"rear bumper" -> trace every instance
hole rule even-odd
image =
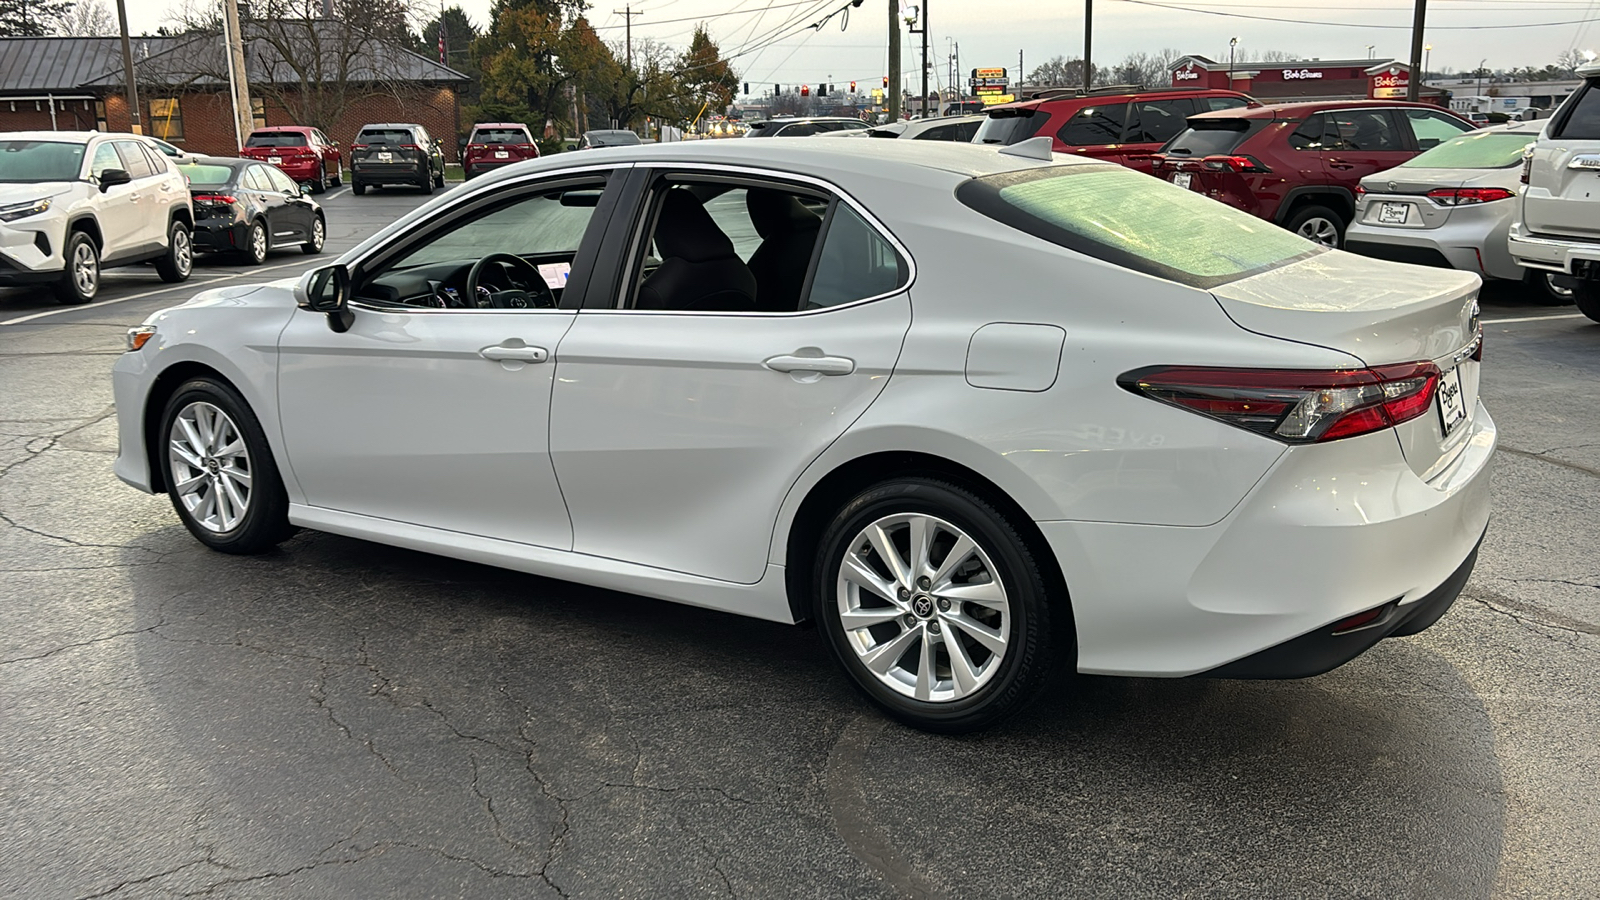
[[[1345,250],[1379,259],[1472,272],[1491,278],[1514,280],[1522,278],[1521,269],[1506,250],[1506,226],[1503,220],[1498,223],[1466,223],[1457,227],[1449,223],[1432,229],[1379,227],[1357,222],[1350,225],[1346,233]]]
[[[463,170],[466,177],[472,177],[483,174],[496,169],[526,161],[520,159],[494,160],[474,160],[464,165]]]
[[[1208,673],[1325,629],[1352,616],[1391,603],[1394,608],[1383,621],[1397,629],[1426,617],[1425,607],[1472,556],[1488,524],[1490,463],[1497,443],[1497,430],[1481,403],[1475,409],[1464,449],[1441,471],[1426,482],[1407,464],[1392,430],[1287,451],[1228,516],[1213,526],[1185,527],[1063,521],[1038,523],[1066,577],[1077,633],[1080,672],[1173,678]],[[1383,636],[1378,635],[1332,664],[1345,662]]]
[[[277,167],[292,179],[300,182],[309,181],[314,179],[321,165],[320,160],[298,161],[285,161],[277,164],[271,163],[264,157],[251,157],[259,162]]]
[[[193,245],[197,251],[208,252],[231,252],[244,246],[244,223],[226,219],[197,219],[192,234]]]
[[[424,164],[419,162],[401,163],[357,163],[352,169],[352,180],[367,185],[398,184],[418,185],[425,176]]]
[[[1509,252],[1516,262],[1523,267],[1574,274],[1574,262],[1600,263],[1600,243],[1531,233],[1520,223],[1512,223],[1509,230],[1508,241]]]

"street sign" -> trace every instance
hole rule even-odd
[[[1010,103],[1015,100],[1015,96],[1011,94],[981,94],[978,99],[982,100],[987,105],[993,105],[997,104]]]
[[[990,78],[1003,80],[1007,78],[1007,70],[1004,68],[976,68],[972,70],[971,78],[975,80],[988,79]]]

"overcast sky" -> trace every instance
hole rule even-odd
[[[1407,58],[1413,5],[1407,0],[1159,0],[1160,7],[1120,0],[1096,0],[1094,62],[1107,66],[1134,52],[1170,48],[1226,61],[1230,37],[1239,37],[1241,51],[1281,50],[1319,59]],[[870,0],[851,10],[845,31],[839,14],[815,31],[807,27],[845,4],[845,0],[634,0],[633,36],[684,46],[698,21],[704,21],[726,55],[739,54],[733,63],[742,78],[761,85],[859,81],[863,91],[886,72],[887,12],[884,0]],[[1490,68],[1542,66],[1570,48],[1600,50],[1600,0],[1430,0],[1427,33],[1433,69],[1471,70],[1485,57]],[[929,53],[942,84],[949,56],[958,42],[961,68],[1007,67],[1015,78],[1019,50],[1028,70],[1055,55],[1082,56],[1083,0],[931,0]],[[151,31],[168,21],[174,0],[126,0],[133,33]],[[598,3],[588,13],[605,40],[623,40],[622,4]],[[916,78],[921,36],[906,34],[903,70],[907,79]],[[476,23],[487,25],[490,0],[460,0]],[[1535,23],[1581,23],[1528,28]]]

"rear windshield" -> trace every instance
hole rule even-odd
[[[289,132],[272,132],[262,133],[258,132],[250,135],[246,143],[245,147],[295,147],[306,146],[307,142],[304,134]]]
[[[1496,132],[1471,132],[1446,141],[1403,163],[1401,167],[1445,169],[1489,169],[1506,168],[1520,164],[1525,149],[1537,135]]]
[[[972,139],[973,143],[1011,145],[1033,136],[1049,117],[1047,113],[1037,110],[1014,110],[991,111],[986,120],[981,124]]]
[[[1187,157],[1199,157],[1232,153],[1249,136],[1259,130],[1267,119],[1189,119],[1189,127],[1171,140],[1163,149],[1165,153]]]
[[[1006,225],[1106,262],[1199,288],[1207,289],[1320,253],[1323,248],[1273,224],[1195,193],[1123,167],[1094,165],[1039,168],[970,179],[957,190],[957,198],[971,208]]]
[[[1551,132],[1551,137],[1576,140],[1600,140],[1600,81],[1590,79],[1580,93],[1571,103],[1569,111],[1565,112],[1561,122]]]
[[[590,141],[593,146],[628,146],[641,144],[640,138],[632,132],[624,131],[590,133]]]
[[[368,143],[391,143],[398,144],[415,143],[414,135],[407,129],[363,129],[357,137],[357,142]]]
[[[178,170],[186,179],[192,188],[214,188],[221,187],[229,183],[233,175],[234,169],[226,166],[195,164],[179,164]]]
[[[523,129],[480,129],[475,131],[470,139],[470,143],[491,144],[524,144],[531,143],[529,136]]]
[[[49,141],[19,140],[2,140],[0,144],[0,182],[48,182],[77,180],[85,148],[84,144]]]

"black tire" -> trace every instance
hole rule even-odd
[[[244,245],[240,250],[244,264],[258,266],[265,263],[270,245],[270,236],[263,221],[258,219],[253,221],[247,230]]]
[[[303,253],[310,255],[321,253],[325,244],[326,228],[324,217],[319,213],[314,219],[313,228],[310,238],[302,246]]]
[[[82,230],[70,233],[64,252],[66,267],[61,277],[52,287],[58,301],[65,305],[79,305],[91,302],[97,294],[100,282],[99,249],[93,238]],[[83,254],[86,278],[79,279],[74,261],[79,258],[79,254]]]
[[[174,221],[169,228],[168,252],[155,262],[155,267],[162,281],[168,283],[179,283],[188,279],[192,271],[193,261],[193,244],[191,230],[181,221]]]
[[[319,165],[316,178],[310,182],[310,194],[321,194],[326,191],[327,185],[325,173]]]
[[[296,532],[287,517],[288,498],[262,428],[247,404],[231,386],[208,378],[196,378],[181,385],[168,402],[162,416],[160,430],[151,437],[171,502],[183,523],[198,540],[213,550],[235,554],[256,554],[270,549]],[[223,460],[216,469],[231,467],[248,472],[250,480],[244,512],[230,529],[222,530],[207,527],[190,507],[176,486],[203,470],[186,465],[179,471],[170,451],[174,422],[187,408],[196,403],[207,404],[225,414],[245,444],[244,459],[234,456]],[[205,513],[204,493],[221,491],[215,478],[197,491],[198,512]]]
[[[424,167],[418,185],[422,193],[427,194],[432,194],[434,190],[434,180],[428,167]]]
[[[1600,323],[1600,281],[1589,279],[1583,279],[1573,282],[1573,300],[1579,311],[1595,322]]]
[[[1297,210],[1284,225],[1286,229],[1300,234],[1315,242],[1335,248],[1342,248],[1347,224],[1343,216],[1328,207],[1317,205],[1308,205]],[[1332,228],[1331,237],[1332,243],[1328,242],[1328,226]],[[1313,236],[1309,231],[1313,231],[1319,236]]]
[[[858,689],[890,717],[915,728],[938,733],[964,733],[986,728],[1011,715],[1031,701],[1070,652],[1070,614],[1052,607],[1046,580],[1026,540],[1006,516],[984,498],[957,485],[932,478],[908,477],[882,482],[858,494],[837,513],[822,536],[813,570],[812,610],[826,643]],[[956,687],[947,636],[956,636],[968,650],[962,654],[970,662],[988,652],[953,625],[939,626],[959,616],[987,619],[983,624],[998,634],[1004,627],[1006,647],[1003,656],[986,656],[979,667],[985,670],[978,686],[965,695],[942,700],[920,700],[896,690],[862,661],[861,652],[846,634],[840,612],[839,574],[847,553],[862,541],[865,528],[884,518],[904,514],[933,516],[968,535],[989,558],[982,566],[1003,588],[1008,620],[974,603],[957,600],[951,605],[926,585],[913,585],[914,594],[902,592],[900,602],[879,598],[876,592],[862,593],[876,608],[914,610],[872,627],[894,631],[867,633],[878,647],[909,639],[896,661],[916,655],[917,678],[921,678],[923,642],[932,633],[930,674],[939,679],[938,654],[943,654],[951,688]],[[949,552],[949,543],[936,538],[933,552]],[[906,637],[921,628],[922,638]]]
[[[1533,302],[1547,305],[1560,306],[1574,304],[1574,294],[1573,287],[1575,279],[1570,276],[1534,269],[1524,269],[1523,283],[1525,297]]]
[[[339,166],[336,167],[332,183],[335,186],[342,186],[344,182],[342,171],[342,161]]]
[[[442,190],[446,184],[446,178],[442,169],[436,176],[435,181],[435,187]]]
[[[351,185],[352,193],[358,196],[365,194],[366,186],[362,183],[352,179]]]

